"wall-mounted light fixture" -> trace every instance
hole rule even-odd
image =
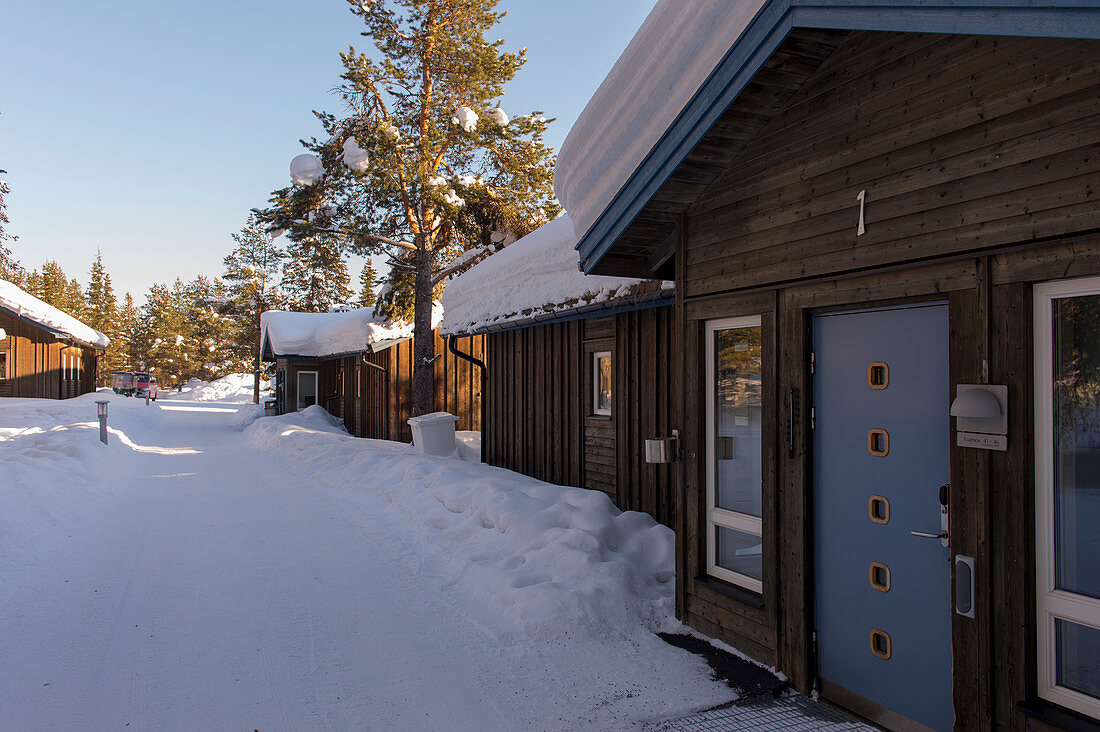
[[[950,415],[956,418],[957,442],[959,446],[999,450],[1007,450],[1008,414],[1008,387],[1003,385],[958,384],[957,395],[950,408]]]
[[[679,430],[673,430],[671,438],[645,438],[645,451],[646,463],[655,464],[664,464],[671,463],[679,459]]]

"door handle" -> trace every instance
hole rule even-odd
[[[915,531],[910,531],[910,535],[918,537],[927,538],[943,539],[947,538],[947,531],[941,531],[937,533],[923,532],[913,530]]]

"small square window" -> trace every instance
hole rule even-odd
[[[612,371],[611,351],[593,353],[593,414],[608,416],[612,415]]]

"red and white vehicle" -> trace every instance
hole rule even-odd
[[[158,389],[157,378],[149,372],[133,372],[133,394],[137,397],[145,397],[147,394],[151,400],[156,401],[158,394]]]

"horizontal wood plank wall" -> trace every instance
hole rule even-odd
[[[575,486],[584,486],[581,397],[582,385],[582,321],[569,321],[492,333],[484,336],[488,372],[485,396],[487,432],[483,434],[483,461],[557,484]]]
[[[746,147],[714,185],[688,210],[678,260],[684,375],[684,452],[677,612],[690,624],[784,670],[798,690],[809,691],[817,674],[813,648],[812,464],[810,428],[809,322],[815,312],[934,299],[950,301],[951,383],[1001,383],[1010,386],[1009,447],[1003,454],[951,447],[952,551],[976,557],[975,620],[951,614],[957,730],[1036,730],[1053,728],[1022,713],[1017,705],[1036,696],[1032,283],[1049,280],[1100,275],[1100,209],[1095,203],[1100,157],[1100,43],[1079,41],[857,33],[846,39]],[[765,595],[762,608],[704,576],[705,460],[703,325],[707,319],[753,312],[775,316],[776,387],[764,429],[777,448],[775,489],[765,488],[765,504],[774,506],[774,533],[765,528]],[[856,237],[859,190],[866,190],[866,234]]]
[[[615,378],[625,371],[626,361],[619,358],[615,340],[615,317],[591,318],[582,321],[585,340],[583,348],[584,358],[582,368],[582,412],[584,416],[584,488],[604,491],[614,502],[618,497],[616,426],[619,421],[619,403],[629,403],[632,397],[629,392],[616,390],[616,386],[625,386],[623,378]],[[611,352],[613,376],[611,415],[594,415],[594,353]]]
[[[1020,242],[1022,231],[1032,240],[1100,227],[1095,187],[1100,161],[1100,42],[857,32],[846,40],[743,150],[728,169],[691,208],[684,276],[685,297],[769,285]],[[866,234],[856,237],[860,206],[855,195],[866,189]]]

